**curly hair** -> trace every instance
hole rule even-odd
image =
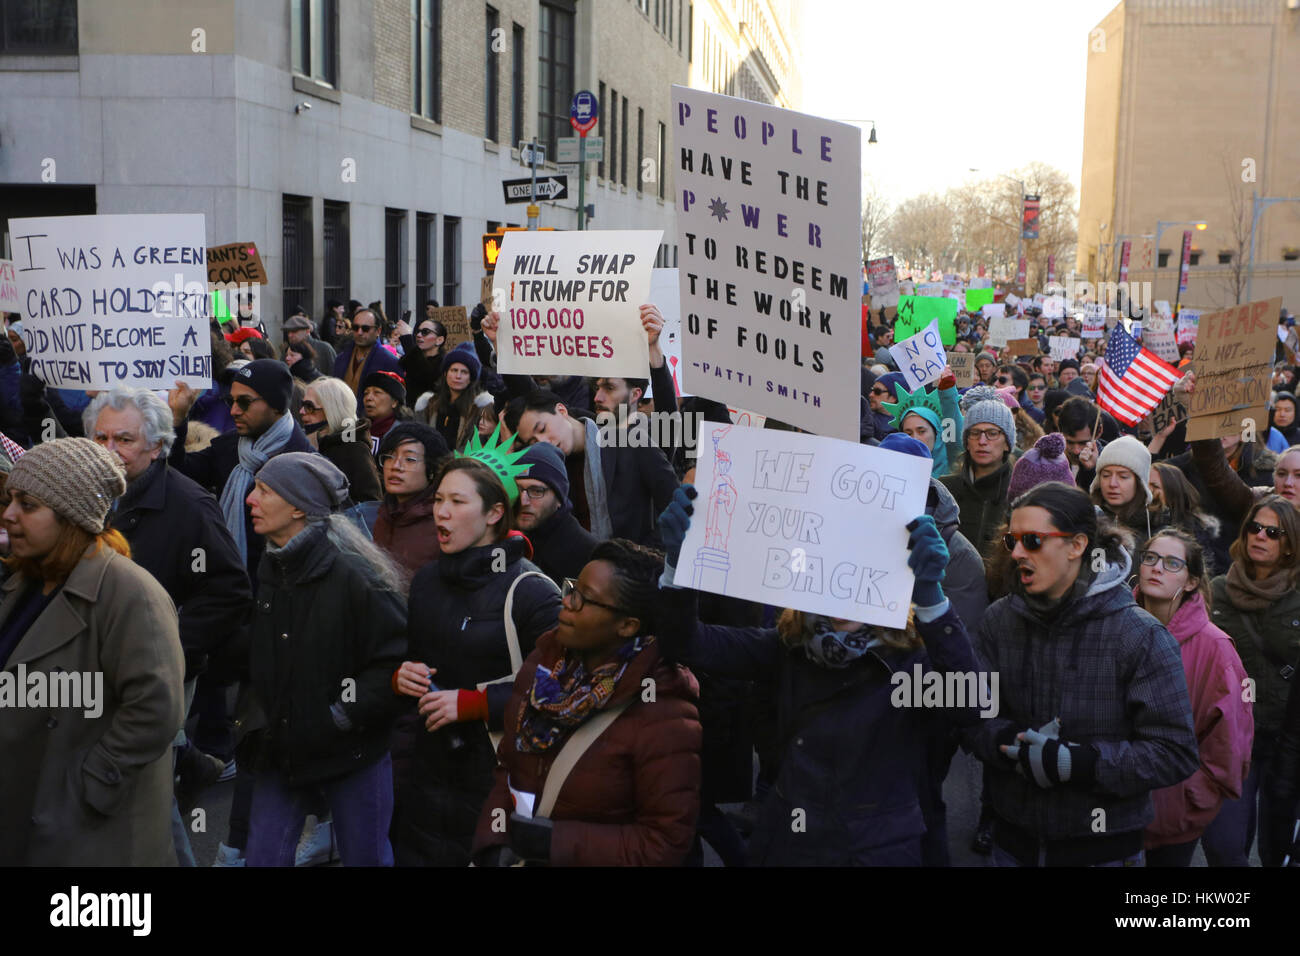
[[[622,538],[603,540],[593,550],[587,562],[602,561],[611,565],[614,573],[614,585],[617,604],[630,616],[640,620],[639,634],[645,634],[652,629],[655,609],[658,601],[658,582],[664,567],[663,554]]]

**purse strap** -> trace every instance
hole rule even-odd
[[[512,581],[508,590],[504,605],[504,628],[510,660],[510,673],[502,677],[477,684],[479,691],[492,684],[513,682],[522,666],[523,659],[519,642],[517,627],[513,618],[513,602],[516,589],[523,579],[533,576],[542,578],[554,586],[554,584],[548,576],[538,571],[529,571],[521,574]]]
[[[578,761],[607,728],[638,698],[635,694],[617,703],[609,706],[587,720],[574,731],[564,743],[552,764],[534,813],[535,817],[549,817],[564,783]]]

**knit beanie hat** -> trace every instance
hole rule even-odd
[[[959,401],[959,407],[964,416],[975,404],[983,401],[1002,401],[1002,397],[992,385],[978,384],[964,391]]]
[[[529,447],[518,460],[517,465],[531,465],[526,474],[518,476],[539,480],[551,488],[563,502],[568,499],[570,486],[563,455],[556,447],[546,442],[538,442]]]
[[[389,394],[399,406],[405,404],[406,398],[406,391],[404,381],[401,376],[393,372],[380,370],[372,372],[361,381],[361,391],[364,396],[365,389],[375,387]]]
[[[1058,431],[1044,435],[1036,441],[1035,445],[1014,464],[1008,490],[1008,502],[1015,501],[1021,494],[1042,483],[1056,481],[1072,484],[1074,480],[1068,461],[1064,456],[1065,439]]]
[[[929,459],[932,457],[930,449],[921,441],[901,432],[895,432],[882,439],[878,447],[882,449]]]
[[[302,511],[309,517],[326,517],[348,501],[349,482],[345,475],[327,458],[317,453],[292,452],[276,455],[257,471],[256,479],[263,482],[294,507]]]
[[[1002,430],[1006,437],[1010,449],[1015,449],[1016,437],[1014,420],[1011,412],[999,397],[992,400],[977,402],[964,415],[963,443],[973,426],[983,423],[993,424]]]
[[[282,413],[287,410],[293,388],[293,378],[288,366],[275,359],[256,359],[239,368],[234,374],[231,382],[242,384],[251,389],[274,409]]]
[[[986,359],[988,360],[996,366],[998,364],[996,356],[992,353],[986,350],[979,352],[975,360],[976,364],[981,360]]]
[[[906,377],[900,372],[890,372],[878,378],[875,383],[887,389],[891,396],[897,397],[897,387],[900,383],[906,385]]]
[[[7,486],[9,492],[20,491],[34,496],[62,517],[91,534],[104,532],[106,518],[113,501],[126,492],[125,470],[116,456],[91,440],[80,437],[57,439],[39,444],[21,456],[10,471]]]
[[[1106,466],[1120,466],[1132,471],[1145,493],[1145,502],[1148,506],[1154,499],[1149,487],[1149,476],[1151,468],[1151,455],[1148,449],[1137,439],[1130,435],[1124,435],[1102,447],[1095,466],[1095,475],[1089,492],[1097,491],[1100,486],[1100,475]]]
[[[1016,390],[1014,386],[1006,386],[995,390],[1008,408],[1015,410],[1021,407],[1016,397]]]
[[[425,455],[426,472],[431,474],[438,462],[449,454],[450,450],[443,435],[435,429],[423,423],[409,421],[396,423],[384,436],[380,443],[379,452],[381,457],[394,451],[402,444],[408,442],[417,442],[423,446]]]
[[[478,381],[482,368],[481,363],[476,354],[473,345],[469,343],[462,343],[447,353],[443,360],[441,367],[441,371],[444,376],[452,364],[458,363],[464,365],[470,373],[471,382]]]

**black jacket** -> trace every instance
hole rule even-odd
[[[592,450],[589,442],[584,454],[599,452],[613,537],[625,538],[637,543],[649,545],[658,544],[654,529],[654,520],[668,505],[679,482],[671,464],[658,447],[618,447],[612,444]],[[575,456],[574,468],[585,468],[585,462]]]
[[[1008,494],[1012,465],[1009,459],[996,471],[976,480],[969,466],[961,464],[957,472],[940,477],[939,480],[955,499],[960,511],[960,531],[982,556],[986,554],[989,543],[997,529],[1007,519],[1009,510]]]
[[[376,501],[381,497],[380,480],[372,450],[369,420],[360,419],[349,441],[344,432],[318,436],[318,450],[345,474],[349,482],[349,495],[354,502]]]
[[[109,516],[110,525],[129,541],[132,560],[152,574],[166,590],[178,610],[180,639],[185,654],[186,680],[194,679],[206,666],[208,655],[224,647],[247,620],[252,594],[248,574],[214,497],[160,459],[132,483]]]
[[[251,628],[250,672],[256,700],[265,719],[256,766],[277,768],[292,787],[338,778],[374,763],[388,750],[390,729],[404,701],[391,689],[391,674],[401,664],[407,620],[402,595],[375,585],[370,567],[355,556],[339,551],[327,537],[325,524],[314,522],[283,548],[267,551],[259,569],[260,586]]]
[[[533,562],[546,574],[559,585],[567,577],[578,578],[591,553],[599,542],[591,533],[582,527],[572,513],[572,506],[565,500],[559,510],[539,526],[526,533],[534,549]]]
[[[413,406],[416,400],[426,392],[435,392],[442,379],[441,367],[446,351],[441,351],[431,359],[425,356],[417,347],[412,335],[402,335],[400,341],[404,351],[399,361],[406,383],[406,392],[409,404]]]
[[[177,427],[175,440],[168,460],[169,464],[213,494],[219,502],[227,480],[238,464],[238,448],[239,436],[237,432],[228,432],[217,436],[206,449],[188,454],[185,449],[188,427],[188,420]],[[245,530],[247,543],[246,568],[255,588],[257,587],[257,570],[264,546],[263,538],[254,532],[251,517],[245,507]],[[301,452],[312,453],[316,450],[296,423],[288,442],[276,453]]]

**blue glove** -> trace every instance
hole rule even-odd
[[[682,484],[676,489],[668,506],[659,517],[658,528],[666,555],[666,563],[675,567],[677,563],[693,512],[692,500],[699,495],[692,484]]]
[[[907,525],[910,535],[908,545],[910,553],[908,560],[909,566],[914,572],[915,580],[912,600],[918,607],[931,607],[939,604],[945,599],[940,583],[944,577],[949,558],[949,551],[932,517],[924,514]]]

